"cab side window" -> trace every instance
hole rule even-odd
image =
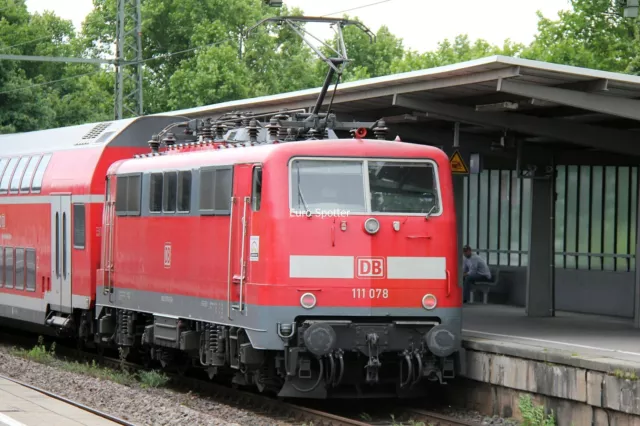
[[[256,167],[253,169],[252,188],[252,211],[258,211],[260,210],[262,190],[262,167]]]

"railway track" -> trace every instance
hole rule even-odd
[[[479,423],[469,422],[422,409],[384,404],[376,410],[381,413],[363,420],[354,411],[338,414],[307,406],[289,403],[276,398],[219,384],[196,377],[163,371],[170,379],[171,387],[176,390],[185,391],[258,414],[282,421],[309,426],[480,426]],[[68,360],[81,362],[94,361],[106,367],[118,370],[125,368],[131,372],[145,370],[143,366],[127,361],[69,347],[58,343],[56,347],[56,355]],[[122,425],[135,425],[131,423],[46,391],[7,377],[7,379],[78,407]],[[24,334],[0,332],[0,339],[28,348],[34,344],[33,336],[30,338]],[[318,401],[314,401],[314,405],[318,405]],[[393,420],[389,412],[394,414]]]
[[[125,426],[135,426],[134,424],[90,407],[68,399],[64,397],[20,381],[13,378],[2,375],[0,375],[0,379],[12,382],[50,397],[76,407],[85,411],[103,418],[120,425]]]

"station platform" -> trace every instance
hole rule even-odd
[[[524,308],[503,305],[470,304],[463,307],[463,333],[464,369],[461,376],[467,380],[453,388],[452,399],[458,405],[490,415],[523,419],[519,400],[524,393],[530,395],[535,403],[553,411],[558,426],[640,426],[640,330],[634,329],[631,320],[602,316],[557,312],[555,317],[538,318],[526,316]]]
[[[14,382],[0,378],[0,426],[78,426],[82,425],[93,426],[112,426],[117,424],[94,414],[26,387]]]
[[[582,366],[602,371],[606,364],[610,364],[608,370],[634,368],[640,373],[640,330],[633,328],[632,320],[602,316],[561,312],[557,312],[555,317],[538,318],[526,316],[524,308],[502,305],[469,304],[463,307],[463,336],[469,342],[483,342],[509,346],[513,344],[520,346],[528,346],[543,353],[567,354],[576,361],[568,364],[578,366],[580,360],[590,359],[603,364],[599,369],[592,365]]]

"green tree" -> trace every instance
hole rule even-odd
[[[538,32],[533,43],[523,51],[522,57],[555,63],[626,73],[638,73],[638,57],[640,53],[640,45],[638,41],[638,20],[622,17],[622,2],[618,0],[571,0],[572,10],[560,11],[558,20],[550,20],[539,13]]]
[[[392,64],[391,69],[393,73],[397,73],[442,66],[471,60],[494,55],[519,56],[524,48],[524,45],[512,42],[508,39],[504,42],[502,47],[493,45],[484,40],[479,39],[472,43],[467,34],[463,34],[456,37],[452,42],[447,39],[438,43],[438,47],[435,51],[422,53],[422,54],[412,50],[406,51],[403,57]]]
[[[55,110],[48,97],[47,88],[41,84],[49,79],[58,77],[61,72],[49,63],[1,60],[0,65],[0,133],[31,131],[55,125]],[[69,36],[69,23],[59,19],[51,14],[29,14],[24,0],[8,1],[0,2],[0,52],[7,54],[32,54],[43,55],[64,51],[64,39]]]

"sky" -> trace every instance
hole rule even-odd
[[[359,17],[365,25],[375,32],[383,25],[387,25],[392,33],[403,39],[405,47],[422,52],[437,48],[438,43],[446,38],[452,39],[459,34],[466,34],[473,40],[482,38],[493,44],[501,44],[507,37],[515,42],[528,43],[532,41],[537,29],[537,20],[536,11],[541,11],[546,18],[556,19],[558,10],[571,8],[568,0],[394,0],[283,0],[286,6],[302,8],[307,16],[321,16],[343,11],[355,9],[344,13]],[[77,30],[92,7],[92,0],[25,0],[30,12],[51,10],[64,19],[72,20]],[[310,32],[322,39],[328,38],[332,34],[327,25],[315,24],[307,27]]]

